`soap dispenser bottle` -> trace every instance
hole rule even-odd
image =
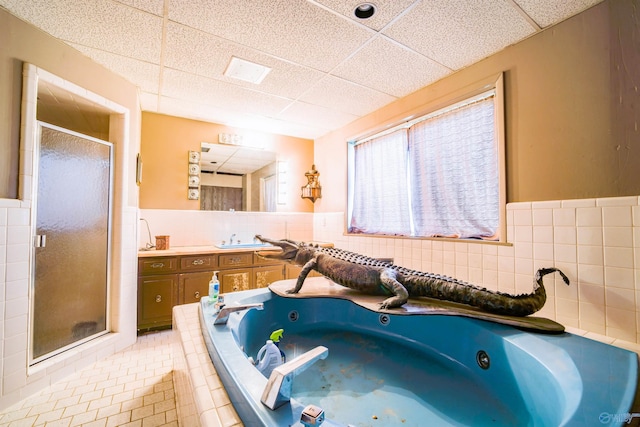
[[[220,285],[219,282],[217,275],[218,271],[214,271],[211,281],[209,283],[209,292],[208,301],[210,305],[214,305],[218,302],[219,290]]]

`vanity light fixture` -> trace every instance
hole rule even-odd
[[[201,173],[200,165],[201,153],[198,151],[188,151],[188,200],[199,200],[200,180],[200,171]]]
[[[316,169],[313,163],[312,169],[306,172],[305,175],[308,181],[306,185],[301,188],[301,198],[310,200],[314,203],[319,198],[321,198],[321,186],[318,180],[320,173]]]
[[[367,2],[368,3],[362,3],[357,6],[354,11],[354,14],[357,18],[362,19],[366,19],[370,18],[375,14],[376,10],[375,5]]]

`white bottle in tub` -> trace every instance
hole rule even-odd
[[[279,366],[283,363],[281,354],[279,348],[274,344],[272,340],[267,340],[265,346],[262,347],[258,353],[257,357],[258,361],[257,368],[265,377],[269,378],[273,370],[274,369]]]

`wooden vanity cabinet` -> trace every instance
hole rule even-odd
[[[225,293],[264,287],[277,280],[282,280],[285,276],[283,263],[276,260],[265,260],[250,252],[242,252],[183,255],[156,257],[140,257],[138,263],[138,332],[157,329],[170,328],[172,323],[172,310],[175,305],[199,302],[202,297],[208,296],[208,287],[214,271],[219,271],[220,293]]]
[[[138,307],[137,318],[138,330],[160,328],[171,325],[172,317],[172,307],[178,303],[178,257],[158,257],[156,258],[140,258],[138,264]]]

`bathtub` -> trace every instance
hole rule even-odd
[[[321,297],[281,297],[266,288],[225,294],[227,306],[262,303],[264,310],[252,309],[231,313],[226,324],[214,325],[215,309],[203,300],[200,305],[201,328],[209,354],[236,410],[246,426],[298,426],[303,409],[309,405],[322,408],[326,417],[323,426],[547,426],[623,425],[640,415],[634,413],[638,372],[638,358],[636,353],[568,333],[555,334],[528,332],[510,326],[464,317],[436,315],[397,315],[372,311],[345,299]],[[327,347],[328,356],[294,376],[290,402],[274,410],[267,408],[260,400],[268,381],[247,358],[256,356],[272,331],[283,328],[285,333],[280,345],[288,361],[318,346]]]

